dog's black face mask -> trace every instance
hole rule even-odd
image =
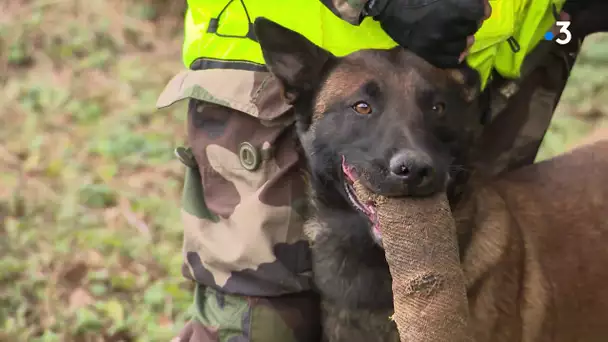
[[[358,210],[375,223],[376,219],[373,205],[360,202],[350,185],[357,180],[374,192],[386,196],[427,196],[445,190],[452,170],[461,166],[456,164],[468,151],[480,127],[479,111],[474,108],[477,79],[474,73],[461,70],[440,70],[402,48],[387,50],[364,50],[339,58],[316,46],[299,34],[264,19],[257,19],[255,27],[268,68],[282,82],[285,99],[296,107],[299,137],[307,155],[314,191],[322,204],[337,210]]]

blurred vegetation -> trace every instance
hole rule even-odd
[[[176,6],[167,1],[77,0],[33,1],[16,0],[4,2],[0,17],[0,279],[0,341],[169,341],[188,318],[192,286],[181,277],[181,224],[179,202],[183,169],[173,156],[172,149],[184,142],[184,107],[178,105],[169,110],[155,111],[156,98],[169,78],[182,68],[180,52],[183,5]]]
[[[188,318],[192,286],[181,278],[181,225],[179,203],[183,169],[171,151],[184,142],[184,103],[158,112],[154,107],[156,97],[170,77],[182,67],[180,54],[183,2],[144,0],[14,0],[4,3],[0,19],[0,216],[0,341],[169,341]],[[545,141],[541,159],[560,152],[588,133],[591,125],[604,118],[608,110],[608,40],[606,35],[593,37],[576,67],[554,123]]]
[[[586,38],[582,50],[574,67],[567,85],[556,111],[552,124],[545,138],[537,160],[542,160],[556,155],[570,148],[595,129],[599,129],[608,125],[608,33],[596,33]]]

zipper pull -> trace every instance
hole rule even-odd
[[[520,51],[520,46],[516,39],[512,36],[508,38],[507,41],[508,42],[510,47],[511,47],[512,51],[516,53]]]

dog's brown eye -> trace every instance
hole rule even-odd
[[[445,108],[445,103],[441,102],[437,102],[439,103],[435,103],[432,108],[433,112],[440,114],[444,112]]]
[[[355,103],[352,107],[357,113],[365,115],[370,114],[371,114],[372,110],[371,106],[367,103],[362,101]]]

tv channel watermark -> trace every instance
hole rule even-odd
[[[560,29],[556,36],[552,31],[545,33],[544,38],[546,40],[553,40],[557,36],[555,42],[561,45],[565,45],[569,43],[572,39],[572,35],[569,29],[571,22],[569,21],[556,21],[555,25]]]

